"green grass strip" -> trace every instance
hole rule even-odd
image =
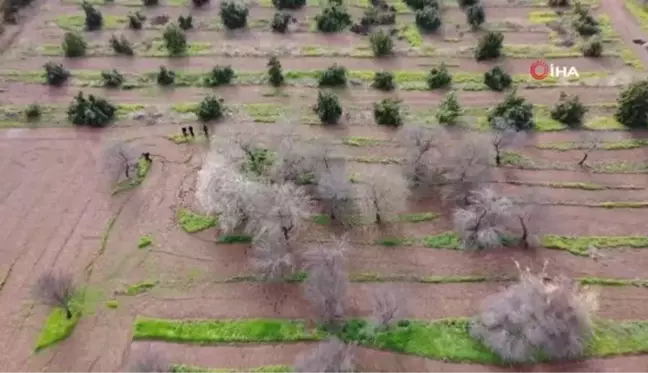
[[[432,212],[424,212],[420,213],[402,214],[398,216],[391,220],[391,222],[413,223],[417,223],[436,220],[440,217],[440,214]],[[327,225],[331,223],[329,215],[318,214],[312,217],[313,222],[320,225]],[[375,222],[368,218],[361,216],[356,216],[351,219],[357,224],[361,224],[365,225],[374,224]]]
[[[561,189],[574,189],[586,191],[617,190],[643,190],[643,187],[630,185],[605,185],[583,182],[537,182],[515,181],[506,181],[505,183],[513,185],[526,186],[535,187],[533,186]]]
[[[451,362],[468,362],[486,364],[503,364],[502,360],[485,346],[471,338],[469,331],[469,320],[464,318],[431,321],[417,320],[402,320],[397,325],[384,330],[376,330],[365,320],[358,319],[349,321],[337,336],[348,342],[356,342],[362,346]],[[156,319],[138,317],[135,322],[133,338],[137,340],[155,340],[201,344],[290,342],[322,340],[328,334],[321,330],[308,330],[304,321],[296,320],[258,319],[223,320],[205,320],[187,321]],[[605,320],[596,320],[595,332],[586,349],[586,357],[601,357],[648,352],[648,321],[633,321],[621,322]]]
[[[202,344],[237,343],[286,342],[311,341],[321,340],[325,335],[322,331],[309,330],[304,321],[300,321],[280,319],[215,320],[179,321],[138,317],[134,322],[133,339],[138,340],[158,340]]]
[[[123,180],[117,184],[113,191],[113,195],[129,190],[138,186],[142,184],[148,174],[152,163],[147,161],[143,157],[138,160],[137,166],[136,175],[131,178]]]
[[[125,293],[125,295],[132,296],[134,296],[148,291],[158,285],[158,281],[145,281],[143,282],[138,283],[128,286],[128,287]]]
[[[596,148],[600,150],[623,150],[640,148],[648,146],[648,140],[644,139],[629,139],[625,140],[601,142]],[[564,151],[588,149],[590,145],[585,143],[571,142],[553,142],[549,143],[536,145],[537,148],[551,150]]]
[[[67,319],[65,310],[61,308],[54,308],[50,313],[46,321],[37,338],[35,349],[36,351],[40,351],[57,343],[64,340],[70,336],[81,317],[81,309],[73,310],[73,318]]]
[[[138,242],[138,248],[143,249],[141,248],[145,248],[151,245],[153,242],[152,238],[149,236],[141,236]]]
[[[218,222],[216,218],[208,216],[195,213],[187,209],[182,208],[177,211],[177,219],[180,226],[188,233],[193,233],[197,232],[216,226]]]
[[[222,369],[214,368],[205,368],[196,366],[180,364],[171,365],[171,372],[176,373],[231,373],[242,372],[265,373],[281,373],[294,372],[294,367],[283,365],[270,365],[251,368],[232,369],[220,368]]]

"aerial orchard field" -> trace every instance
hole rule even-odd
[[[6,371],[237,372],[458,371],[534,370],[569,371],[639,371],[648,364],[648,269],[646,218],[648,206],[648,79],[648,10],[640,0],[227,0],[7,0],[2,6],[0,84],[0,330],[3,336],[0,363]]]

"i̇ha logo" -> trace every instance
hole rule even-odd
[[[531,64],[530,69],[530,75],[536,80],[543,80],[549,76],[556,78],[564,77],[568,78],[574,76],[579,77],[577,69],[573,66],[560,66],[552,64],[548,64],[542,60],[538,60]]]

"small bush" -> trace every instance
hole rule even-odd
[[[460,105],[456,95],[454,92],[449,92],[444,98],[437,111],[436,116],[439,123],[444,124],[455,124],[457,119],[464,113]]]
[[[602,56],[603,52],[603,42],[601,38],[597,35],[595,35],[586,40],[582,46],[581,49],[583,56],[588,57],[597,58]]]
[[[208,1],[210,0],[192,0],[193,5],[198,8],[202,7],[210,2]]]
[[[33,121],[39,119],[41,116],[41,107],[37,104],[33,103],[35,104],[31,104],[26,108],[25,113],[26,119],[29,121]]]
[[[199,119],[203,121],[216,120],[222,118],[224,111],[223,99],[211,95],[204,98],[200,104],[196,113]]]
[[[390,91],[395,89],[395,84],[394,77],[393,73],[386,71],[379,71],[374,74],[372,85],[373,88],[385,91]]]
[[[372,50],[375,56],[379,57],[388,55],[392,53],[393,46],[393,42],[390,34],[381,29],[372,33],[370,37],[370,42]]]
[[[220,3],[220,17],[223,24],[228,30],[237,29],[245,27],[247,24],[247,19],[249,12],[247,5],[237,0],[226,0]]]
[[[570,0],[548,0],[547,3],[548,6],[553,7],[565,7],[570,6]]]
[[[473,6],[479,4],[479,0],[458,0],[458,5],[461,7],[468,7]]]
[[[467,23],[474,29],[479,28],[485,21],[485,12],[483,6],[479,3],[471,6],[466,10]]]
[[[577,128],[581,126],[583,122],[583,119],[588,110],[580,101],[579,97],[575,95],[573,96],[568,96],[565,92],[561,92],[560,95],[559,100],[550,112],[551,118],[572,128]]]
[[[594,35],[599,34],[601,30],[598,22],[589,12],[589,8],[586,7],[577,2],[574,7],[574,17],[572,21],[572,26],[580,35],[585,37]]]
[[[118,38],[114,35],[112,35],[110,41],[110,45],[114,52],[118,54],[130,56],[135,55],[131,44],[123,35]]]
[[[193,28],[193,22],[192,24],[193,19],[191,15],[183,16],[182,15],[178,17],[178,26],[183,30],[188,30]]]
[[[415,16],[415,21],[417,26],[422,30],[428,32],[434,32],[438,30],[442,23],[441,18],[441,10],[435,7],[427,6],[422,9],[416,11]]]
[[[427,84],[429,89],[437,89],[449,87],[452,81],[452,77],[445,64],[441,63],[438,67],[433,68],[428,75],[427,80]]]
[[[439,9],[440,5],[439,0],[405,0],[406,5],[415,10],[420,10],[427,6],[432,7]]]
[[[484,74],[484,84],[494,91],[502,91],[510,87],[512,83],[512,79],[510,75],[506,73],[503,69],[498,66],[496,66],[489,71]]]
[[[70,72],[64,68],[62,64],[56,64],[52,62],[48,62],[44,65],[45,73],[45,79],[48,85],[57,86],[61,86],[67,81],[70,76]]]
[[[74,32],[66,32],[64,35],[64,39],[62,43],[62,48],[64,52],[65,57],[80,57],[85,56],[87,45],[85,40],[82,35]]]
[[[618,106],[615,115],[615,119],[620,123],[629,128],[644,128],[648,127],[648,81],[645,80],[631,83],[621,92],[617,100]]]
[[[85,13],[85,22],[86,30],[91,31],[98,30],[102,28],[103,24],[103,17],[100,11],[88,3],[84,1],[82,7]]]
[[[305,6],[306,4],[306,0],[272,0],[272,2],[275,8],[279,10],[287,9],[296,10],[301,8]]]
[[[105,71],[101,72],[103,86],[109,88],[116,88],[122,85],[124,81],[124,76],[116,69]]]
[[[501,32],[496,32],[488,31],[479,41],[475,51],[475,57],[477,61],[481,61],[486,60],[495,59],[500,57],[502,49],[504,36]]]
[[[328,68],[323,72],[319,78],[319,86],[324,87],[336,87],[345,86],[347,82],[347,73],[346,68],[336,63]]]
[[[158,72],[157,79],[157,83],[162,86],[167,86],[172,85],[175,81],[176,76],[175,72],[168,69],[164,66],[160,66],[160,71]]]
[[[94,127],[103,127],[110,123],[115,117],[117,108],[102,98],[96,98],[92,95],[89,95],[87,99],[84,97],[82,92],[79,93],[69,107],[67,113],[71,122],[76,125],[86,125]]]
[[[187,49],[187,42],[186,35],[184,31],[178,27],[174,25],[168,25],[163,33],[163,37],[166,49],[168,50],[170,55],[180,55],[185,53]]]
[[[282,33],[286,32],[290,23],[293,18],[291,14],[287,12],[276,12],[273,17],[272,24],[271,22],[271,27],[274,32]]]
[[[142,2],[144,6],[155,6],[159,5],[159,0],[143,0]]]
[[[234,70],[229,66],[222,66],[218,65],[213,68],[211,72],[205,81],[206,85],[213,87],[218,86],[229,84],[231,83],[235,76]]]
[[[397,127],[402,125],[402,119],[400,111],[400,101],[395,100],[391,99],[385,99],[381,101],[374,104],[374,118],[377,124]]]
[[[271,56],[267,64],[268,72],[268,78],[271,85],[277,87],[281,86],[284,82],[285,79],[283,75],[281,63],[276,56]]]
[[[498,124],[498,120],[504,120],[512,126],[518,131],[534,129],[535,123],[533,117],[533,105],[527,102],[525,98],[517,96],[516,89],[507,94],[503,102],[500,103],[493,107],[489,113],[488,118],[490,125],[494,127]]]
[[[322,12],[315,17],[316,24],[319,31],[328,33],[331,32],[340,32],[352,24],[351,16],[345,7],[341,5],[331,4],[322,10]]]
[[[146,19],[146,17],[139,12],[135,12],[128,15],[129,21],[129,28],[134,30],[138,30],[142,29],[143,25],[143,23]]]
[[[318,94],[317,103],[315,110],[318,116],[323,124],[337,124],[342,114],[342,108],[338,96],[331,92],[324,92],[320,91]]]

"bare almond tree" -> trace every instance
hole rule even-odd
[[[513,203],[508,198],[500,197],[491,189],[482,189],[472,193],[467,207],[456,209],[454,213],[454,222],[455,228],[461,237],[464,248],[468,250],[474,250],[487,249],[501,247],[504,239],[508,233],[507,224],[514,209]]]
[[[587,166],[586,162],[591,152],[597,150],[602,146],[603,140],[601,134],[590,131],[583,131],[581,143],[579,148],[583,150],[583,154],[577,165],[581,167]]]
[[[282,139],[277,148],[274,161],[269,171],[271,180],[278,183],[290,182],[296,184],[304,184],[314,181],[317,162],[313,154],[319,154],[318,147],[301,142],[297,142],[292,136],[287,136]]]
[[[308,277],[304,284],[305,295],[317,313],[321,322],[331,326],[339,325],[345,316],[345,300],[348,288],[348,277],[345,267],[346,240],[342,239],[334,241],[332,245],[318,244],[307,251],[304,255],[305,268],[308,272]]]
[[[520,230],[520,242],[525,249],[530,249],[540,247],[540,240],[537,234],[532,231],[530,224],[538,215],[538,208],[542,194],[538,188],[529,188],[523,197],[521,203],[517,204],[512,212],[512,218],[518,222],[513,222],[513,224],[518,223]]]
[[[443,157],[437,161],[444,166],[443,178],[445,179],[442,193],[446,201],[461,206],[465,206],[469,204],[470,197],[473,191],[479,190],[490,177],[491,169],[489,165],[492,155],[492,150],[488,143],[486,138],[481,134],[473,133],[463,134],[458,141],[447,144],[443,152]]]
[[[343,167],[333,166],[328,163],[325,169],[319,169],[317,176],[317,180],[316,193],[323,207],[326,214],[330,217],[331,221],[340,224],[344,226],[348,226],[354,223],[354,218],[357,212],[357,208],[353,188]]]
[[[45,305],[53,307],[59,307],[65,310],[67,319],[70,319],[74,316],[71,308],[71,302],[78,290],[71,275],[66,273],[59,273],[50,272],[40,275],[35,285],[32,290],[32,297],[37,301]]]
[[[518,130],[504,118],[495,118],[493,129],[490,133],[490,141],[493,147],[495,154],[495,163],[497,167],[501,166],[501,156],[503,151],[520,143],[525,139],[525,132],[516,131]]]
[[[521,272],[520,281],[502,292],[491,296],[485,300],[479,315],[472,320],[470,331],[472,336],[486,345],[506,361],[517,363],[536,361],[540,354],[552,360],[579,358],[583,355],[593,332],[593,325],[590,314],[597,308],[594,294],[584,291],[572,280],[562,277],[550,279],[544,273],[534,274],[527,270]]]
[[[373,302],[372,319],[381,327],[386,328],[392,325],[396,321],[400,320],[405,313],[406,307],[406,299],[398,289],[387,289],[383,288],[373,293]]]
[[[171,366],[164,357],[159,353],[150,349],[146,349],[135,356],[128,365],[128,372],[152,372],[150,373],[159,372],[164,373],[172,371]]]
[[[336,338],[332,337],[326,341],[318,344],[311,350],[304,354],[298,356],[295,363],[295,372],[354,372],[354,361],[353,346],[348,345]]]
[[[256,240],[253,246],[253,252],[252,265],[261,275],[264,281],[281,281],[294,272],[296,264],[295,255],[294,251],[282,242],[281,238],[267,236]]]
[[[442,182],[442,170],[436,161],[441,157],[441,148],[444,143],[451,142],[448,133],[440,127],[433,129],[422,127],[412,127],[408,126],[403,128],[401,134],[402,140],[407,151],[403,165],[403,172],[412,190],[420,190],[433,185],[437,185]]]
[[[102,170],[109,175],[111,182],[115,182],[121,178],[124,177],[128,179],[136,175],[139,157],[139,155],[131,145],[125,141],[113,140],[104,147],[102,157]]]
[[[394,220],[402,213],[406,212],[406,205],[409,194],[406,181],[400,174],[391,172],[382,168],[379,170],[375,169],[364,179],[362,187],[362,194],[360,200],[360,208],[364,216],[369,216],[376,224],[381,224]]]

